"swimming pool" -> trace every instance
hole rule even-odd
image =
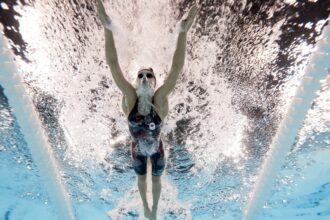
[[[201,14],[190,36],[184,73],[171,99],[171,112],[167,120],[163,136],[166,143],[167,164],[160,204],[160,216],[164,219],[240,219],[258,174],[258,169],[268,150],[273,137],[307,65],[310,55],[326,21],[330,6],[326,2],[314,1],[299,2],[287,1],[261,4],[253,1],[231,2],[201,2]],[[19,26],[14,23],[5,26],[5,32],[14,53],[14,62],[26,86],[26,90],[39,114],[39,119],[50,142],[50,146],[57,163],[62,182],[67,191],[77,219],[109,219],[107,212],[111,219],[141,219],[142,209],[130,160],[128,131],[125,119],[119,109],[120,95],[114,86],[104,61],[102,45],[102,31],[95,19],[95,6],[85,1],[67,3],[53,0],[46,3],[31,1],[24,4],[17,0],[14,10],[9,3],[1,5],[3,15],[7,9],[19,22]],[[330,167],[329,162],[330,146],[329,81],[324,81],[299,133],[260,216],[260,219],[330,219]],[[1,89],[0,98],[0,196],[0,217],[6,219],[58,219],[57,206],[49,197],[49,186],[38,168],[5,95]],[[175,23],[191,2],[168,2],[152,3],[145,1],[132,3],[128,1],[108,3],[108,8],[118,28],[116,33],[120,60],[130,79],[134,81],[134,74],[140,65],[152,65],[162,81],[172,54]],[[314,16],[304,16],[309,13]]]

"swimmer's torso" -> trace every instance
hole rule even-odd
[[[145,156],[151,156],[159,150],[160,136],[160,132],[162,125],[162,121],[154,109],[152,107],[149,114],[145,116],[139,114],[138,111],[138,100],[137,100],[134,107],[130,113],[128,117],[129,130],[134,140],[136,146],[134,150],[133,154],[137,154]]]

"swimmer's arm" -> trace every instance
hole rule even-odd
[[[111,31],[106,28],[104,28],[105,36],[105,45],[106,59],[111,71],[113,79],[118,87],[125,95],[129,95],[131,93],[135,94],[135,90],[133,86],[126,80],[123,74],[118,61],[117,52],[115,46],[113,35],[112,31]]]
[[[196,6],[193,6],[189,11],[188,15],[185,19],[181,21],[180,26],[180,30],[177,42],[176,48],[172,61],[171,70],[170,68],[169,74],[164,83],[157,91],[156,94],[163,97],[167,97],[173,90],[176,84],[178,77],[182,70],[184,64],[185,56],[186,45],[187,33],[192,25],[193,22],[198,10]]]
[[[119,64],[118,59],[116,48],[115,46],[113,34],[111,30],[112,26],[112,24],[111,20],[107,14],[106,15],[105,9],[101,0],[98,0],[98,15],[101,22],[104,27],[105,39],[105,45],[106,59],[111,71],[113,79],[118,87],[128,99],[133,99],[133,101],[136,97],[135,90],[133,86],[126,80],[122,72]]]
[[[164,84],[158,89],[157,94],[161,94],[162,96],[166,97],[171,93],[175,86],[179,75],[181,72],[184,65],[185,55],[186,43],[187,33],[185,32],[180,32],[179,34],[175,52],[173,57],[172,62],[171,68],[168,76],[164,82]]]

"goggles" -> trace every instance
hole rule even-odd
[[[138,76],[139,79],[141,79],[145,76],[150,79],[151,78],[153,78],[155,76],[151,73],[139,73]]]

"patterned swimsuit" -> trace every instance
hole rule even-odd
[[[151,161],[152,167],[152,176],[160,176],[165,168],[165,162],[163,144],[160,138],[160,132],[162,125],[162,120],[158,115],[153,108],[151,110],[149,114],[145,116],[139,114],[138,111],[138,100],[137,100],[133,109],[130,113],[128,117],[129,130],[133,138],[132,149],[133,165],[135,172],[139,175],[145,175],[147,172],[147,159],[149,156]]]

